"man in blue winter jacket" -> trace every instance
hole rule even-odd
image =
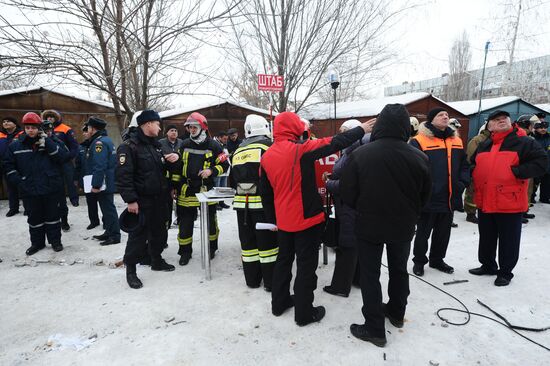
[[[91,117],[87,122],[90,143],[82,165],[82,173],[83,179],[91,179],[91,193],[96,195],[102,214],[105,231],[103,234],[94,236],[94,239],[101,240],[100,245],[104,246],[114,244],[120,243],[120,231],[117,211],[114,202],[115,180],[116,153],[112,140],[108,137],[105,128],[108,122],[96,117]],[[86,191],[86,182],[84,185]]]
[[[3,163],[7,178],[11,184],[17,185],[27,211],[31,245],[26,251],[26,255],[32,255],[44,248],[46,236],[54,251],[62,251],[59,205],[59,188],[64,183],[61,171],[61,165],[69,159],[69,152],[61,147],[41,130],[42,120],[36,113],[30,112],[23,116],[22,123],[25,128],[25,132],[10,144],[5,154]]]

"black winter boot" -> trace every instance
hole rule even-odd
[[[173,271],[175,270],[175,266],[168,264],[165,260],[161,258],[161,259],[153,261],[152,260],[151,269],[154,271],[163,271],[168,272]]]
[[[476,213],[468,213],[466,217],[466,221],[476,224],[478,223],[478,219],[475,214]]]
[[[143,287],[143,285],[141,281],[137,276],[136,271],[136,266],[134,265],[127,265],[126,270],[127,283],[131,288],[136,289]]]
[[[182,254],[179,261],[179,265],[183,266],[188,264],[190,259],[191,259],[191,253],[187,253],[189,252]]]

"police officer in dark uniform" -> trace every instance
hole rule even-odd
[[[116,161],[114,145],[111,139],[108,137],[105,128],[108,122],[96,117],[90,117],[87,122],[90,144],[87,150],[82,168],[82,173],[83,177],[91,176],[91,194],[95,194],[101,210],[105,233],[93,237],[96,239],[101,240],[100,245],[104,246],[120,243],[120,231],[117,212],[114,204],[115,180],[115,171]]]
[[[17,185],[27,211],[31,245],[26,251],[26,255],[32,255],[44,248],[46,236],[54,251],[62,251],[59,206],[59,187],[63,185],[63,177],[61,171],[61,165],[70,159],[68,151],[57,144],[42,131],[42,119],[36,113],[30,112],[23,116],[22,123],[25,127],[25,133],[13,141],[9,146],[4,158],[4,164],[7,178],[12,184]]]
[[[169,184],[166,178],[165,160],[156,138],[161,130],[160,123],[160,116],[154,110],[144,110],[137,118],[138,127],[130,130],[128,139],[118,147],[117,152],[118,163],[115,171],[117,188],[122,198],[127,204],[127,210],[131,213],[144,216],[144,225],[138,230],[129,233],[124,259],[127,271],[126,273],[128,285],[136,289],[143,286],[136,273],[136,264],[146,257],[148,246],[151,259],[151,269],[155,271],[173,271],[175,267],[165,262],[161,255],[163,248],[161,239],[162,233],[165,229],[166,196],[170,194]]]
[[[261,116],[252,114],[247,116],[244,124],[245,138],[233,155],[231,161],[231,180],[233,187],[236,191],[233,206],[237,213],[239,236],[241,244],[243,269],[247,286],[253,288],[259,287],[263,278],[265,291],[271,291],[273,271],[278,252],[276,232],[268,230],[256,230],[255,227],[257,222],[266,222],[259,189],[259,176],[261,155],[271,146],[272,142],[270,138],[271,134],[268,121]]]

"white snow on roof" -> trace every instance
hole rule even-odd
[[[103,106],[108,108],[115,109],[112,103],[105,101],[92,99],[66,92],[53,88],[41,86],[29,86],[27,87],[22,87],[14,89],[0,91],[0,96],[15,94],[20,94],[27,93],[35,91],[42,89],[51,92],[77,99],[87,102]],[[124,110],[121,105],[122,112]]]
[[[472,115],[477,113],[479,108],[479,99],[477,100],[470,100],[451,102],[447,103],[453,108],[457,110],[465,115]],[[521,99],[520,97],[514,96],[505,96],[507,97],[490,98],[486,99],[482,99],[481,107],[481,111],[492,109]]]
[[[535,105],[536,107],[545,111],[549,113],[550,113],[550,103],[546,103],[548,104],[539,104]]]
[[[338,102],[336,109],[336,118],[359,118],[369,116],[374,116],[380,113],[387,104],[393,104],[397,103],[406,105],[429,96],[431,94],[422,92],[399,95],[367,100],[348,102]],[[323,103],[309,106],[303,109],[299,113],[301,117],[312,120],[320,120],[334,118],[334,103]]]
[[[245,109],[255,112],[269,115],[269,111],[265,109],[258,108],[244,103],[241,103],[227,99],[217,98],[213,100],[204,101],[204,100],[192,105],[190,105],[187,107],[168,110],[159,112],[160,118],[169,118],[178,115],[195,111],[208,108],[213,107],[227,103]],[[278,113],[273,112],[274,117]]]

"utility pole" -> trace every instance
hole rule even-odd
[[[483,93],[484,80],[486,64],[487,56],[490,43],[490,41],[487,41],[485,45],[485,50],[484,61],[480,86],[479,99],[478,113],[477,120],[478,120],[477,129],[479,129],[481,125],[481,105]]]
[[[517,14],[516,15],[514,25],[514,31],[511,44],[509,57],[506,76],[506,79],[502,88],[501,89],[501,95],[505,96],[508,94],[512,76],[512,65],[514,61],[514,56],[517,37],[520,22],[520,18],[522,9],[522,0],[518,0]]]

